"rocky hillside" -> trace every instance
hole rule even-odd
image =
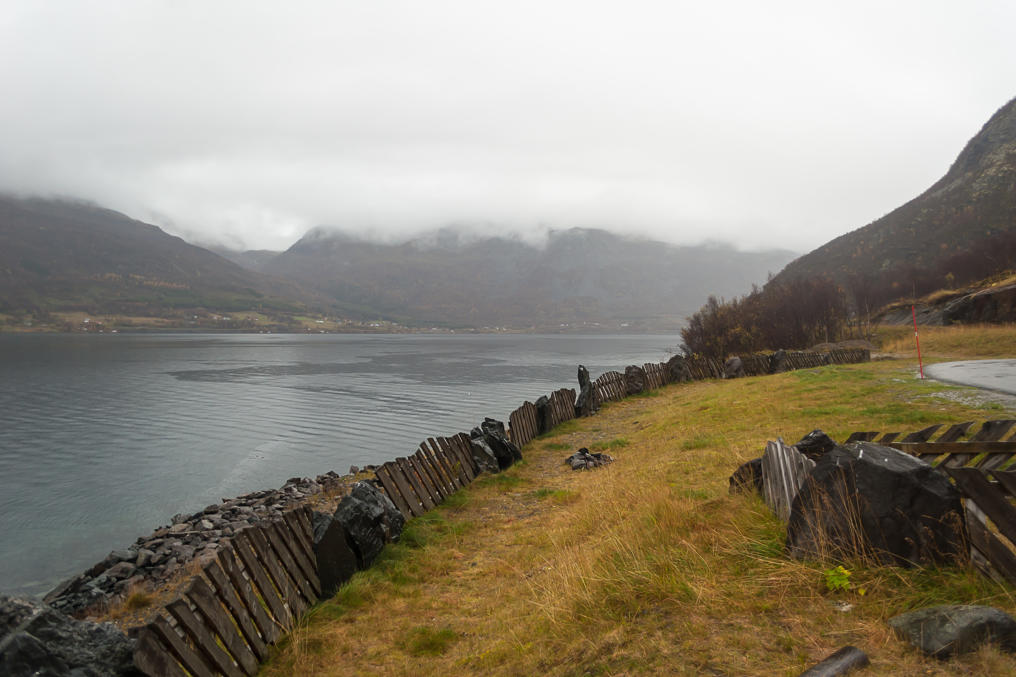
[[[268,278],[168,234],[156,227],[89,203],[42,199],[24,199],[0,195],[0,312],[10,311],[45,312],[78,310],[93,313],[161,314],[167,309],[204,307],[226,312],[253,309],[293,311],[320,300],[289,282]]]
[[[878,301],[916,293],[920,294],[958,282],[970,282],[1011,266],[1011,257],[1003,256],[999,252],[1016,251],[1016,102],[1016,98],[1001,108],[967,144],[944,176],[921,195],[874,222],[831,241],[791,263],[778,277],[784,278],[828,273],[842,282],[878,287],[888,295]]]
[[[660,330],[677,328],[710,294],[731,295],[742,293],[793,258],[788,251],[740,252],[730,247],[682,247],[646,240],[628,239],[600,230],[575,229],[552,232],[544,248],[507,238],[470,239],[450,229],[398,245],[371,243],[319,228],[310,232],[287,251],[270,258],[263,254],[234,259],[275,276],[288,278],[328,296],[350,313],[371,313],[413,326],[510,327],[549,330]]]

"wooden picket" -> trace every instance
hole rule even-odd
[[[767,442],[762,459],[763,494],[766,503],[776,516],[784,522],[788,521],[793,501],[808,474],[815,465],[815,462],[807,458],[793,447],[785,444],[782,439]]]
[[[535,405],[527,400],[524,404],[509,415],[509,431],[511,440],[520,448],[524,446],[537,436],[538,432],[538,425]]]

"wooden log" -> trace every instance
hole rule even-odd
[[[306,603],[308,609],[317,602],[318,596],[303,566],[298,562],[291,549],[284,534],[279,531],[279,522],[269,522],[262,530],[263,536],[280,562]],[[315,579],[317,578],[316,572],[311,572]],[[318,583],[317,589],[320,590],[320,583]]]
[[[471,464],[467,463],[462,457],[453,439],[443,438],[438,438],[437,442],[452,468],[458,473],[461,484],[464,486],[470,483],[475,477],[472,472]]]
[[[388,496],[407,519],[422,514],[422,506],[418,506],[415,510],[405,496],[410,495],[408,486],[404,492],[397,483],[392,473],[393,469],[397,470],[397,467],[392,462],[388,462],[375,470],[375,474]],[[412,503],[416,503],[415,496]]]
[[[973,424],[974,422],[971,421],[952,425],[934,442],[938,443],[955,442],[961,438]]]
[[[170,651],[166,649],[155,633],[146,626],[139,633],[133,655],[134,665],[144,673],[154,677],[188,677],[188,672],[182,668]]]
[[[395,462],[398,466],[422,505],[424,511],[428,511],[434,508],[436,504],[431,497],[430,493],[425,489],[421,481],[417,476],[415,470],[406,458],[402,457],[396,457]]]
[[[284,599],[284,591],[276,589],[271,580],[265,566],[256,555],[251,541],[248,534],[253,528],[247,528],[236,533],[233,538],[234,551],[250,579],[256,586],[261,598],[274,618],[275,622],[287,631],[294,626],[294,618]]]
[[[424,487],[430,494],[436,505],[442,503],[446,497],[445,491],[441,486],[439,482],[434,479],[432,470],[420,451],[418,449],[415,453],[407,457],[407,460],[416,471]]]
[[[1003,470],[993,469],[990,473],[992,477],[994,477],[1010,496],[1016,496],[1016,471],[1010,470]]]
[[[942,427],[943,424],[936,424],[907,435],[900,441],[903,443],[914,443],[927,442],[935,432]]]
[[[213,633],[198,618],[184,599],[178,598],[164,608],[178,621],[180,627],[187,635],[197,650],[203,657],[206,663],[227,677],[245,677],[245,674],[224,649],[220,647]]]
[[[273,644],[283,635],[283,628],[279,622],[269,614],[261,603],[254,591],[252,583],[256,584],[252,575],[248,573],[251,579],[244,578],[243,572],[237,559],[237,546],[231,543],[230,547],[221,549],[218,553],[218,561],[223,570],[253,621],[266,644]],[[265,605],[270,606],[266,600]]]
[[[444,454],[434,438],[428,438],[426,445],[420,445],[424,450],[426,455],[430,458],[445,484],[448,489],[449,494],[455,492],[462,486],[457,473],[453,471]]]
[[[294,544],[299,551],[302,559],[310,568],[317,578],[317,572],[316,557],[313,546],[313,541],[308,541],[303,531],[299,526],[298,519],[291,510],[282,514],[282,519],[292,536]]]
[[[471,473],[473,479],[480,474],[480,469],[472,455],[472,451],[471,442],[468,434],[464,433],[458,433],[449,440],[452,447],[463,461],[469,473]]]
[[[776,516],[786,523],[789,519],[792,503],[805,479],[815,465],[814,461],[810,460],[794,448],[786,445],[781,440],[767,442],[766,449],[762,458],[763,494],[766,503]]]
[[[213,561],[204,567],[204,573],[212,582],[216,589],[217,597],[224,603],[237,624],[247,643],[254,652],[259,660],[264,660],[268,654],[267,645],[264,639],[255,626],[250,613],[238,595],[236,591],[217,561]]]
[[[984,473],[979,470],[971,468],[948,468],[944,470],[952,477],[960,491],[967,497],[973,500],[977,505],[995,524],[1004,537],[1016,544],[1016,509],[1005,498],[1003,493],[993,486]]]
[[[282,597],[292,614],[294,623],[306,613],[310,605],[302,596],[299,590],[285,566],[268,544],[264,528],[257,527],[245,530],[254,551],[275,584],[276,589],[281,593]]]
[[[188,585],[185,594],[202,618],[207,628],[214,630],[234,661],[246,675],[253,675],[257,673],[260,661],[253,650],[245,641],[234,622],[203,578],[196,576]]]
[[[157,615],[147,627],[161,642],[179,662],[187,672],[194,677],[214,677],[215,673],[214,665],[210,663],[184,640],[173,626],[161,615]]]
[[[1016,424],[1016,420],[991,420],[984,423],[982,427],[970,440],[975,442],[982,441],[997,441],[1002,439]]]

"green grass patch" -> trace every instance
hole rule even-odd
[[[574,446],[566,443],[552,442],[544,445],[545,449],[553,451],[559,451],[570,450]]]
[[[630,445],[630,441],[625,438],[617,438],[606,442],[599,442],[593,443],[590,447],[591,450],[596,451],[614,450],[626,447]]]
[[[560,435],[576,432],[579,428],[579,419],[571,419],[560,424],[553,429],[537,437],[536,440],[542,440],[551,439]]]
[[[530,493],[535,498],[541,500],[548,500],[552,503],[561,505],[573,502],[579,498],[579,492],[565,489],[560,489],[540,488]]]
[[[414,656],[442,656],[459,637],[454,631],[447,627],[436,629],[425,626],[418,626],[411,629],[403,638],[401,644],[404,651]]]
[[[697,435],[682,441],[680,446],[681,450],[686,451],[698,449],[711,448],[721,443],[722,439],[717,436],[703,435]]]

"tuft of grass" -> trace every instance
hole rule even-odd
[[[544,445],[544,449],[555,451],[559,451],[570,450],[574,446],[567,443],[550,442]]]
[[[565,489],[558,489],[540,488],[530,494],[535,498],[541,500],[548,500],[552,503],[560,505],[571,503],[579,499],[580,494],[576,491]]]
[[[438,656],[443,655],[458,637],[454,631],[447,627],[436,629],[425,626],[418,626],[411,629],[402,640],[403,649],[412,656]]]
[[[591,450],[596,451],[603,451],[614,450],[626,447],[630,445],[630,441],[625,438],[618,438],[605,442],[599,442],[593,443],[590,447]]]

